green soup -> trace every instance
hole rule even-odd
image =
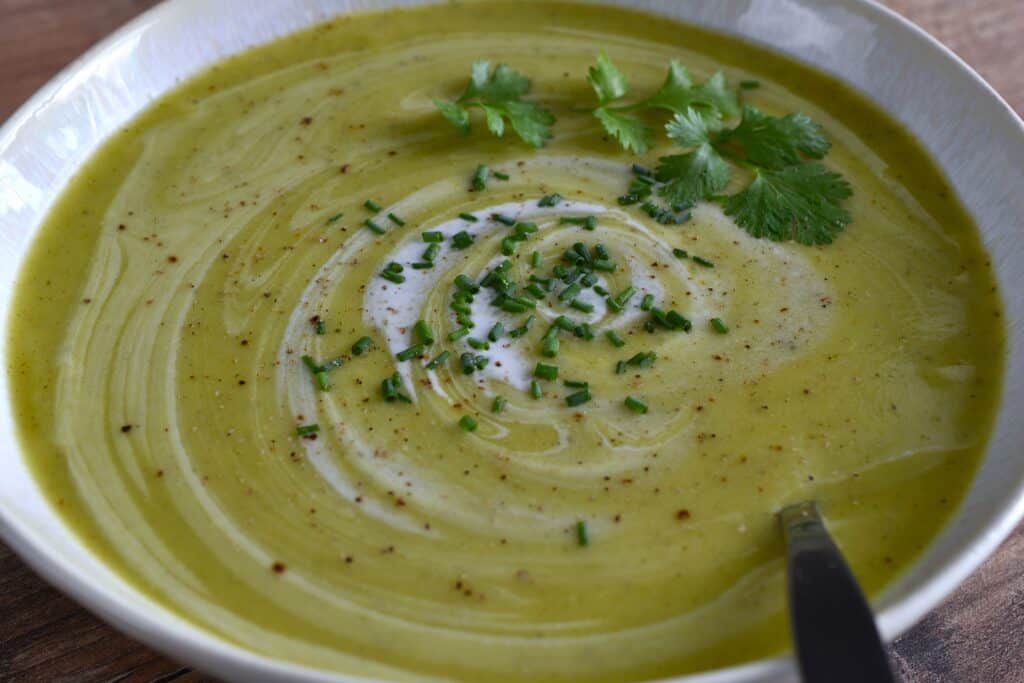
[[[149,597],[217,636],[278,659],[390,680],[625,681],[680,674],[769,656],[787,648],[782,549],[775,514],[785,504],[816,498],[862,585],[874,595],[920,554],[961,500],[983,452],[999,391],[1004,341],[994,280],[975,229],[933,164],[904,129],[832,79],[749,45],[647,15],[600,6],[487,1],[345,16],[226,60],[164,96],[103,146],[66,189],[41,230],[23,271],[9,327],[16,416],[25,453],[53,501],[91,549]],[[672,58],[703,78],[721,68],[730,82],[761,81],[741,97],[769,113],[803,112],[822,123],[833,147],[824,163],[849,179],[851,225],[830,245],[755,240],[711,202],[700,202],[682,225],[662,225],[634,206],[618,205],[634,162],[650,164],[672,149],[663,133],[647,155],[627,155],[584,109],[594,98],[583,76],[599,50],[607,50],[641,93],[657,89]],[[553,139],[541,150],[488,134],[479,119],[463,138],[438,114],[431,99],[456,96],[478,58],[507,63],[533,79],[531,94],[558,115]],[[571,308],[555,286],[526,309],[494,307],[484,291],[467,304],[474,327],[458,340],[451,304],[459,273],[477,281],[502,260],[502,241],[514,230],[491,215],[538,225],[507,257],[512,281],[545,280],[571,244],[603,245],[615,263]],[[693,329],[646,331],[643,295],[689,319]],[[556,356],[544,355],[544,336],[560,314],[571,319]],[[408,361],[395,357],[417,342],[420,319],[436,339]],[[432,267],[412,268],[429,246],[421,232],[442,233]],[[470,177],[481,162],[503,175],[470,192]],[[636,292],[619,313],[596,292],[619,293],[632,285]],[[557,366],[558,378],[533,376],[538,361]],[[391,261],[404,266],[400,278],[380,277]],[[458,250],[452,236],[464,230],[474,244]],[[594,229],[559,221],[593,215]],[[565,199],[547,208],[537,201],[556,191]],[[373,345],[356,355],[351,346],[366,335]]]

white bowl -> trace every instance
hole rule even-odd
[[[610,4],[633,6],[759,42],[837,76],[866,94],[915,132],[938,161],[981,230],[1004,293],[1018,292],[1024,283],[1024,127],[1016,115],[976,73],[928,35],[890,11],[864,0],[610,0]],[[15,279],[31,239],[56,195],[83,161],[114,131],[182,78],[227,55],[351,9],[420,3],[424,0],[217,0],[169,0],[117,31],[53,79],[0,128],[0,319],[6,323]],[[38,573],[121,630],[176,659],[226,679],[250,681],[355,681],[350,677],[272,660],[224,641],[189,624],[131,588],[85,549],[48,503],[28,469],[15,440],[6,371],[0,381],[0,459],[0,534]],[[1013,296],[1005,301],[1009,338],[1005,393],[990,447],[968,495],[955,516],[918,561],[874,602],[884,638],[893,639],[933,608],[995,549],[1024,515],[1024,423],[1017,409],[1024,397],[1024,297]],[[690,683],[793,680],[797,676],[791,657],[777,658],[672,680]],[[0,356],[6,358],[6,335],[2,336]]]

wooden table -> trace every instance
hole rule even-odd
[[[192,682],[210,679],[173,662],[111,629],[38,578],[0,543],[0,681],[72,681],[86,683],[106,681]],[[891,654],[906,682],[1024,683],[1024,525],[948,601],[895,643]],[[154,4],[156,0],[0,0],[0,120],[6,119],[17,106],[64,65],[119,24]],[[951,47],[995,86],[1019,114],[1024,110],[1024,0],[886,0],[886,4],[906,15]]]

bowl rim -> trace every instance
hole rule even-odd
[[[0,502],[0,537],[36,574],[120,631],[173,659],[181,658],[196,669],[233,680],[376,683],[372,680],[268,657],[205,630],[146,597],[118,576],[119,580],[130,587],[131,599],[85,580],[66,557],[52,548],[44,537],[20,522]],[[875,613],[885,641],[893,641],[948,596],[995,551],[1024,517],[1024,478],[1017,485],[1009,504],[989,515],[985,532],[962,546],[937,574],[925,580],[921,586]],[[0,127],[0,156],[13,135],[32,117],[33,112],[73,81],[82,70],[127,37],[190,7],[200,14],[205,0],[164,0],[107,35],[58,72],[11,114]],[[1000,94],[957,54],[913,22],[875,0],[828,0],[821,5],[843,5],[857,7],[878,23],[887,23],[920,42],[945,72],[965,79],[1011,116],[1019,139],[1024,141],[1024,122]],[[719,683],[794,677],[796,669],[792,656],[785,654],[734,666],[657,680],[667,683]],[[643,12],[657,11],[659,0],[626,3],[619,0],[574,0],[628,6]],[[709,27],[748,42],[757,43],[799,62],[804,60],[782,48],[718,27]],[[373,0],[365,0],[331,13],[332,17],[382,4]],[[146,605],[157,606],[164,614],[154,615]],[[878,102],[861,89],[853,85],[861,95]],[[1008,342],[1006,353],[1008,361],[1013,349]],[[411,4],[417,0],[398,0],[400,4]],[[1004,379],[1009,379],[1009,366],[1004,371]],[[294,29],[289,29],[275,35],[284,36]],[[1005,388],[999,403],[1006,401]],[[840,74],[831,74],[848,83]]]

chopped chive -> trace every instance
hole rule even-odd
[[[530,306],[527,306],[515,300],[507,299],[500,304],[500,308],[504,311],[512,313],[523,313],[529,310]]]
[[[371,219],[364,220],[364,225],[368,228],[373,232],[379,235],[383,235],[387,232],[380,226]]]
[[[672,251],[673,255],[680,259],[684,259],[688,257],[688,252],[680,248],[673,248]]]
[[[634,164],[631,166],[631,170],[635,175],[645,177],[652,177],[653,173],[650,169],[638,164]]]
[[[433,332],[429,325],[422,319],[416,322],[414,326],[414,332],[416,336],[422,344],[427,345],[433,344],[435,341],[435,337]]]
[[[539,268],[542,264],[542,257],[539,251],[533,251],[531,255],[531,266],[534,268]]]
[[[559,367],[558,366],[541,362],[537,362],[533,375],[535,377],[547,380],[552,380],[557,379]]]
[[[636,204],[640,202],[643,197],[635,193],[630,193],[617,197],[617,201],[620,206],[628,206]]]
[[[314,424],[299,426],[296,428],[296,432],[297,436],[306,436],[318,432],[320,429],[319,425],[314,423]]]
[[[444,236],[442,232],[438,231],[426,231],[421,233],[421,237],[424,242],[429,243],[438,243],[443,242]]]
[[[321,391],[328,391],[331,387],[329,379],[328,374],[325,370],[321,370],[315,373],[315,379]]]
[[[461,250],[467,248],[473,244],[476,239],[466,231],[461,231],[452,236],[452,242],[455,249]]]
[[[472,337],[466,338],[466,343],[473,348],[477,350],[487,350],[491,347],[487,341],[479,339]]]
[[[699,256],[692,256],[691,259],[696,263],[702,266],[710,268],[714,268],[714,264],[710,261]]]
[[[729,332],[729,328],[723,320],[719,318],[712,318],[710,321],[710,325],[712,329],[716,332],[720,334],[725,334]]]
[[[594,306],[588,302],[582,301],[579,299],[573,299],[569,304],[571,308],[578,310],[582,312],[589,313],[594,310]]]
[[[458,217],[468,222],[476,223],[479,219],[475,215],[467,213],[459,213]]]
[[[510,301],[520,304],[522,306],[529,308],[536,308],[536,303],[532,300],[521,296],[510,298]]]
[[[344,214],[340,212],[334,215],[333,215],[326,220],[326,224],[328,225],[332,224],[336,222],[342,218]]]
[[[464,415],[458,422],[459,426],[466,432],[472,432],[476,430],[478,425],[477,420],[473,417],[469,415]]]
[[[673,309],[666,314],[666,318],[672,329],[681,330],[689,333],[692,328],[692,322]]]
[[[400,391],[401,385],[401,380],[400,375],[396,372],[391,376],[382,381],[382,393],[386,402],[393,402],[397,400],[408,403],[412,403],[410,398]]]
[[[646,294],[642,297],[640,308],[645,311],[650,311],[652,307],[654,302],[654,298],[652,294]]]
[[[495,413],[501,413],[504,409],[507,404],[507,399],[501,395],[497,395],[493,401],[491,410]]]
[[[593,248],[595,254],[598,259],[611,259],[610,253],[607,248],[604,244],[598,243]]]
[[[321,370],[326,372],[340,367],[345,363],[344,358],[338,356],[328,361],[320,366]]]
[[[374,344],[373,340],[368,336],[363,336],[354,343],[351,349],[352,353],[357,356],[361,355],[371,349]]]
[[[627,367],[627,362],[623,360],[619,360],[616,364],[615,369],[615,374],[625,374]]]
[[[434,268],[435,264],[433,261],[423,261],[421,262],[414,262],[409,266],[415,270],[423,270],[430,269]]]
[[[311,356],[307,355],[302,355],[301,360],[310,371],[310,372],[316,374],[322,370],[321,366],[317,364]]]
[[[494,177],[500,180],[505,181],[509,180],[509,175],[495,170],[492,174]]]
[[[422,255],[422,259],[427,262],[433,262],[441,249],[441,245],[437,243],[430,243],[429,245]]]
[[[564,302],[572,300],[581,292],[582,286],[577,283],[573,283],[565,288],[559,293],[558,298],[560,301]]]
[[[515,226],[515,233],[524,236],[538,232],[539,228],[535,222],[518,222]]]
[[[494,213],[489,217],[493,220],[504,225],[509,226],[513,226],[517,223],[515,219],[498,213]]]
[[[656,361],[656,352],[650,351],[648,352],[639,352],[626,361],[629,365],[633,365],[638,367],[645,368],[650,366]]]
[[[514,338],[518,338],[527,334],[532,327],[535,321],[536,317],[530,314],[523,324],[509,332],[510,337]]]
[[[558,328],[565,330],[570,331],[576,326],[571,319],[564,315],[560,315],[553,321],[553,325]]]
[[[397,353],[395,358],[399,361],[406,361],[421,355],[425,350],[425,344],[414,344],[414,345]]]
[[[319,336],[323,336],[326,332],[326,326],[325,322],[321,319],[317,318],[314,323],[314,330],[315,334]]]
[[[491,329],[488,333],[488,339],[492,342],[497,342],[500,337],[504,334],[504,326],[502,322],[497,322]]]
[[[756,89],[760,87],[760,81],[756,80],[744,80],[739,82],[739,88],[746,90],[751,90]]]
[[[502,239],[501,244],[500,250],[503,255],[510,256],[514,254],[516,250],[517,246],[517,242],[511,238],[506,238]]]
[[[371,211],[376,212],[381,211],[381,206],[376,202],[372,199],[367,199],[364,203],[364,207]]]
[[[625,341],[617,334],[615,330],[610,329],[605,332],[606,338],[616,347],[621,347],[625,345]]]
[[[445,350],[440,353],[425,365],[425,369],[431,370],[435,369],[444,363],[448,359],[450,355],[449,351]]]
[[[541,198],[538,202],[538,206],[547,208],[556,206],[562,199],[561,195],[557,193],[552,193]]]
[[[589,539],[587,526],[586,522],[581,520],[577,522],[575,527],[577,544],[582,547],[585,547],[589,545]]]
[[[616,265],[613,261],[606,259],[598,259],[593,262],[592,266],[594,270],[606,272],[612,272],[616,270]]]
[[[580,284],[584,287],[591,287],[598,282],[598,276],[592,272],[588,272],[579,280]]]
[[[476,369],[475,356],[472,352],[465,352],[460,355],[459,360],[460,368],[465,375],[472,374]]]
[[[541,287],[536,284],[532,284],[524,288],[523,290],[538,300],[545,299],[546,293]]]
[[[606,296],[610,293],[605,288],[595,283],[592,288],[594,292],[601,296]]]
[[[584,389],[589,388],[589,383],[585,381],[573,380],[564,380],[563,385],[569,388],[573,388]]]
[[[644,414],[648,412],[648,405],[641,400],[633,396],[627,396],[624,401],[625,406],[634,413],[640,414]]]
[[[471,293],[475,293],[480,290],[480,286],[470,278],[464,274],[459,274],[454,281],[455,286],[459,289]]]
[[[469,328],[464,326],[455,330],[451,332],[447,335],[447,341],[455,341],[469,334]]]
[[[472,178],[471,186],[474,191],[482,191],[486,189],[486,184],[490,171],[489,167],[483,164],[479,164],[476,169]]]
[[[390,281],[397,284],[404,283],[406,278],[401,274],[393,271],[385,270],[380,273],[380,277],[381,277]]]
[[[400,263],[392,261],[385,265],[385,270],[392,272],[399,273],[403,272],[404,268]]]
[[[559,218],[559,224],[569,224],[583,227],[588,230],[593,230],[596,226],[597,221],[595,216],[580,216],[576,217],[572,216],[563,216]]]
[[[531,397],[535,399],[538,399],[542,397],[543,393],[542,389],[539,383],[535,380],[531,380],[529,389]]]
[[[481,355],[476,355],[474,358],[474,365],[476,370],[481,370],[487,366],[490,360],[485,356]]]
[[[393,213],[388,213],[387,218],[397,226],[401,227],[405,225],[405,221]]]
[[[531,282],[538,284],[547,290],[550,290],[552,281],[550,278],[546,278],[531,274],[529,278]]]
[[[591,400],[592,397],[588,389],[585,388],[566,396],[565,400],[568,407],[576,407]]]

